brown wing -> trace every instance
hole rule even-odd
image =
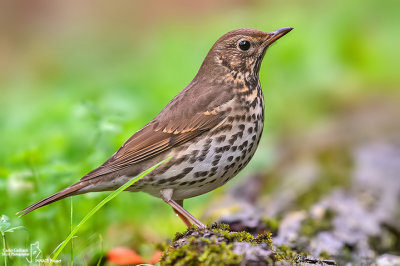
[[[24,209],[18,213],[21,216],[41,207],[64,198],[74,195],[82,188],[88,185],[88,182],[82,182],[107,174],[120,170],[152,157],[179,144],[189,140],[214,127],[223,120],[224,116],[221,112],[219,113],[213,111],[198,113],[190,120],[187,119],[182,121],[177,120],[163,121],[164,123],[158,122],[157,117],[142,129],[135,134],[107,161],[101,166],[83,177],[81,181]]]
[[[155,156],[172,148],[173,147],[188,141],[213,128],[223,121],[225,114],[219,107],[233,98],[232,94],[221,92],[217,95],[212,89],[208,90],[199,97],[196,98],[196,92],[194,87],[189,85],[170,102],[160,113],[157,117],[127,140],[117,152],[108,160],[103,165],[84,176],[81,181],[88,180],[103,175],[118,171]]]

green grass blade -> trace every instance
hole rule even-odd
[[[171,157],[170,157],[157,164],[141,173],[141,174],[133,178],[120,187],[109,195],[104,199],[89,212],[81,221],[72,231],[59,247],[55,252],[55,253],[50,264],[51,265],[52,265],[52,261],[55,261],[61,252],[68,243],[83,224],[101,208],[108,202],[118,195],[119,194],[124,190],[152,171],[157,167],[162,164],[168,161]]]
[[[70,199],[70,234],[73,230],[73,201],[71,196]],[[71,266],[75,265],[74,264],[73,242],[73,238],[71,238]]]

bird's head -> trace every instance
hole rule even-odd
[[[254,29],[244,28],[231,31],[219,38],[210,50],[201,67],[199,72],[206,72],[208,76],[213,73],[219,75],[223,73],[231,73],[234,75],[253,76],[258,74],[262,60],[268,47],[277,40],[292,30],[294,28],[288,27],[282,28],[269,33]]]

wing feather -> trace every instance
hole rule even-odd
[[[122,145],[120,149],[109,159],[103,165],[84,176],[81,181],[89,180],[104,175],[118,171],[144,161],[160,154],[176,146],[191,140],[215,127],[223,121],[225,117],[225,113],[220,107],[233,99],[232,93],[216,93],[210,90],[206,94],[199,98],[194,97],[195,91],[188,86],[179,94],[148,124],[136,133]],[[187,109],[182,107],[182,102],[186,102]],[[205,102],[206,99],[213,99],[210,106],[210,102]]]

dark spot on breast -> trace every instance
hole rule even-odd
[[[197,157],[196,157],[199,152],[199,150],[193,150],[191,153],[189,162],[192,163],[196,162],[197,161]]]
[[[219,153],[223,152],[223,147],[216,147],[215,149],[215,153]]]
[[[246,161],[245,165],[246,164],[247,165],[251,159],[251,155]]]
[[[186,175],[192,171],[193,169],[193,167],[189,167],[185,168],[182,172],[183,173]]]
[[[198,171],[200,172],[195,172],[194,175],[195,178],[207,176],[209,172],[207,171]]]
[[[233,160],[233,156],[230,156],[226,159],[230,162]]]
[[[202,152],[202,153],[198,159],[200,161],[204,161],[208,152],[207,150],[206,152]]]
[[[219,162],[221,158],[221,156],[222,155],[218,154],[214,157],[214,161],[212,163],[213,166],[216,166]]]
[[[228,131],[232,129],[232,125],[231,124],[227,124],[225,125],[224,125],[218,128],[212,133],[217,134],[219,134],[217,133]]]
[[[238,126],[239,130],[243,131],[245,129],[245,125],[243,124],[241,124]]]
[[[231,149],[234,153],[237,149],[237,146],[232,146]]]
[[[237,156],[235,159],[236,162],[240,161],[240,156]]]
[[[233,116],[229,116],[227,119],[228,122],[232,123],[233,122],[235,118]]]
[[[193,167],[189,167],[184,169],[183,170],[180,174],[179,174],[169,178],[167,180],[170,182],[180,179],[181,179],[186,176],[186,175],[192,171]]]
[[[247,140],[246,141],[241,144],[243,145],[239,145],[239,150],[241,151],[246,147],[248,143]]]
[[[212,180],[208,182],[209,184],[213,183],[218,179],[214,178],[216,179],[212,179]]]
[[[218,137],[217,136],[216,142],[217,140],[217,143],[223,142],[226,138],[226,135],[222,135]]]
[[[254,101],[250,103],[250,106],[253,108],[255,108],[258,102],[258,97],[257,97],[253,100]]]
[[[221,177],[222,178],[228,173],[228,169],[227,171],[226,169]]]
[[[174,165],[178,165],[182,163],[187,160],[188,160],[189,157],[186,155],[185,155],[181,157],[176,159],[176,162],[175,160]]]
[[[251,127],[248,128],[248,133],[251,134],[252,134],[253,130],[253,128]]]
[[[234,143],[237,139],[237,134],[233,134],[231,138],[229,140],[229,144],[231,145],[235,144]]]
[[[167,182],[169,180],[167,179],[162,179],[158,181],[157,184],[163,184]]]
[[[218,167],[212,167],[210,170],[210,174],[209,172],[208,177],[214,176],[215,175],[217,170],[218,170]]]
[[[200,156],[199,156],[198,160],[201,161],[205,161],[203,160],[207,157],[206,156],[208,153],[211,146],[212,139],[208,139],[206,142],[206,144],[205,144]]]
[[[258,121],[255,121],[254,124],[254,128],[255,132],[258,132]]]
[[[250,143],[248,150],[248,151],[252,150],[252,149],[254,145],[253,141],[252,143]]]
[[[161,175],[163,174],[175,164],[176,163],[170,164],[171,161],[169,162],[163,166],[160,167],[156,169],[152,172],[147,175],[148,177],[151,176]]]

